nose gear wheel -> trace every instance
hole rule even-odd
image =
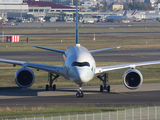
[[[82,91],[81,86],[78,91],[77,89],[76,97],[79,98],[84,96],[83,92]]]

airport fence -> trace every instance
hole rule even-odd
[[[109,110],[105,112],[104,111],[94,112],[92,110],[92,112],[70,113],[47,114],[31,115],[15,116],[11,116],[1,117],[0,116],[1,120],[160,120],[160,106],[155,106],[151,107],[147,106],[148,107],[141,107],[128,109],[124,108],[123,110],[118,110],[116,109],[111,111]]]

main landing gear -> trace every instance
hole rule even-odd
[[[46,91],[47,91],[51,90],[56,91],[56,86],[55,83],[52,87],[53,81],[54,81],[60,76],[52,73],[48,73],[49,86],[47,83],[46,87]],[[55,78],[52,78],[53,77]]]
[[[79,98],[84,96],[83,91],[82,93],[81,84],[79,90],[77,90],[76,97]]]
[[[103,92],[103,90],[107,90],[107,92],[110,92],[110,85],[108,85],[108,87],[106,82],[108,82],[108,73],[105,73],[105,74],[97,76],[102,82],[103,80],[103,85],[100,85],[100,92]]]

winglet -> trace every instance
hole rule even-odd
[[[75,40],[75,44],[79,44],[78,35],[78,3],[76,3],[76,33]]]

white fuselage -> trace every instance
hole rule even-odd
[[[69,79],[74,82],[81,85],[84,83],[85,83],[93,79],[95,71],[96,65],[95,61],[91,54],[90,53],[85,47],[81,46],[79,45],[81,44],[77,44],[74,46],[72,46],[68,48],[65,52],[65,55],[63,56],[64,60],[65,67],[65,71]]]
[[[120,20],[125,19],[127,17],[125,16],[108,16],[107,19]]]
[[[121,20],[126,20],[134,18],[134,15],[129,15],[127,16],[108,16],[107,19],[108,20],[120,21]]]

